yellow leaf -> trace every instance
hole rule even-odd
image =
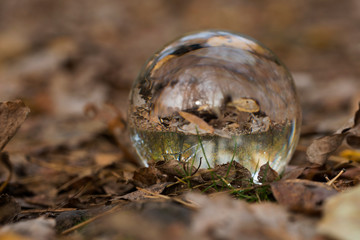
[[[243,112],[247,112],[251,113],[258,112],[260,109],[260,107],[256,100],[249,98],[239,98],[227,104],[228,106],[235,107],[238,111]]]
[[[348,159],[353,161],[360,162],[360,151],[353,150],[347,149],[349,150],[343,150],[340,154],[340,156]]]

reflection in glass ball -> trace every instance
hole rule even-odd
[[[246,168],[255,176],[261,166],[267,163],[277,172],[281,172],[291,157],[298,139],[301,122],[301,113],[292,77],[286,68],[271,51],[258,42],[247,37],[223,31],[205,31],[185,36],[171,43],[154,55],[147,63],[134,84],[130,96],[130,103],[128,115],[131,137],[138,154],[146,166],[149,161],[176,160],[205,168],[210,168],[216,165],[236,161]]]

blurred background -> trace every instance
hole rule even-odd
[[[132,83],[146,60],[156,51],[168,42],[188,32],[206,29],[221,29],[239,32],[257,39],[273,50],[288,67],[294,76],[303,110],[304,125],[303,132],[336,130],[350,117],[357,108],[360,96],[360,1],[354,0],[345,1],[331,0],[306,1],[284,0],[265,1],[235,0],[222,1],[216,0],[153,0],[149,1],[131,0],[76,0],[51,1],[45,0],[0,0],[0,101],[22,98],[32,111],[30,117],[21,130],[25,132],[47,122],[53,127],[55,121],[58,127],[60,119],[68,119],[83,114],[84,106],[89,103],[100,105],[104,103],[114,104],[122,113],[126,112],[128,94]],[[42,123],[36,126],[37,121]]]

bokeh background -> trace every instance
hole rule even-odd
[[[360,95],[360,1],[354,0],[343,1],[333,0],[303,1],[287,0],[259,1],[241,0],[151,0],[147,1],[135,0],[76,0],[51,1],[45,0],[0,0],[0,101],[21,98],[33,110],[22,131],[33,128],[36,121],[48,122],[49,125],[60,124],[61,120],[83,114],[84,106],[90,102],[100,106],[104,103],[112,103],[124,113],[126,112],[128,94],[132,83],[145,61],[156,51],[168,42],[188,32],[206,29],[221,29],[234,31],[248,35],[262,42],[276,53],[292,72],[296,83],[303,110],[304,125],[303,132],[337,130],[356,110]]]

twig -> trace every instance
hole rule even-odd
[[[340,191],[333,182],[331,185],[335,190]],[[328,182],[331,181],[328,177],[329,176],[325,176],[325,178]]]
[[[120,209],[120,205],[118,205],[105,212],[91,218],[72,227],[62,232],[61,231],[61,235],[65,235],[78,229],[94,221],[99,218],[110,214],[115,212],[116,211]]]
[[[346,169],[342,169],[333,179],[329,180],[326,184],[330,186],[334,184],[333,183],[346,171]]]
[[[80,188],[76,193],[75,191],[75,194],[69,198],[65,200],[57,206],[57,208],[61,208],[69,202],[70,200],[80,196],[89,188],[91,183],[89,182],[87,183]]]
[[[257,198],[259,203],[261,203],[262,202],[260,197],[258,193],[259,192],[255,192],[255,194]]]
[[[180,182],[186,185],[187,183],[183,180],[185,180],[185,178],[181,179],[176,176],[175,177],[178,181],[179,182]]]
[[[35,209],[23,210],[19,213],[22,214],[41,213],[54,212],[59,213],[57,212],[61,212],[74,211],[79,209],[75,208],[61,208],[59,209]]]
[[[149,195],[145,197],[152,198],[159,198],[168,200],[172,200],[181,204],[192,209],[198,209],[198,205],[197,205],[193,203],[187,202],[179,198],[173,197],[171,197],[157,193],[152,192],[146,189],[141,188],[137,187],[137,189],[151,195]]]

